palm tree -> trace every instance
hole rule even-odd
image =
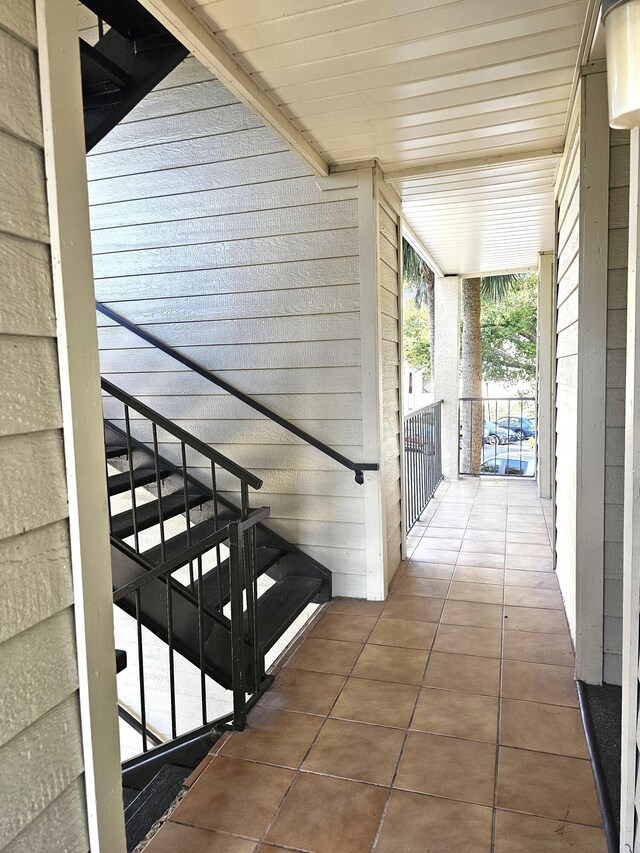
[[[517,273],[479,278],[463,278],[461,286],[462,292],[462,315],[463,321],[461,355],[461,398],[477,398],[479,402],[467,402],[461,404],[461,470],[466,473],[479,474],[482,456],[483,416],[481,399],[482,395],[482,343],[480,318],[482,297],[496,301],[500,301],[521,277]]]
[[[434,292],[435,276],[432,270],[409,243],[403,239],[403,280],[405,284],[415,291],[415,302],[418,308],[426,305],[428,316],[431,370],[433,374],[434,364],[435,338],[435,313]]]

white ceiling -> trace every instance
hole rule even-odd
[[[375,158],[402,196],[407,219],[445,272],[470,274],[536,266],[537,254],[553,246],[553,176],[558,156],[522,162],[524,153],[562,151],[567,113],[586,15],[594,0],[520,0],[512,4],[497,0],[190,0],[190,5],[244,68],[332,165]],[[497,157],[502,163],[494,168],[468,168],[468,160]],[[433,174],[418,178],[401,177],[427,166]]]

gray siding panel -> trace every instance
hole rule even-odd
[[[36,46],[34,4],[23,0],[5,0],[0,6],[0,59],[4,72],[0,92],[0,267],[2,271],[2,306],[0,313],[0,469],[2,476],[0,512],[0,704],[2,710],[0,796],[0,848],[16,853],[64,850],[81,852],[88,849],[83,775],[68,522],[68,505],[61,426],[60,392],[48,228]]]
[[[604,633],[604,677],[606,682],[620,685],[622,677],[622,644],[621,629],[623,556],[622,552],[623,534],[624,424],[626,337],[626,297],[629,184],[629,146],[628,133],[617,132],[611,136],[610,154],[609,241],[607,320],[607,383],[605,478],[605,547],[604,582],[605,610]]]
[[[360,286],[359,282],[357,176],[344,173],[318,183],[305,165],[190,57],[133,111],[130,116],[87,157],[97,298],[123,315],[344,454],[358,460],[363,456],[360,387]],[[217,389],[98,315],[102,371],[113,381],[265,479],[253,502],[271,506],[271,526],[333,570],[335,592],[366,595],[363,494],[353,482],[353,474]],[[176,459],[180,448],[162,436],[161,451]],[[122,410],[110,400],[104,410],[114,421],[122,418]],[[194,458],[192,472],[206,479],[207,473]],[[222,490],[237,486],[221,474]]]

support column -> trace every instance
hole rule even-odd
[[[458,410],[459,388],[460,335],[460,278],[455,275],[435,279],[435,305],[436,333],[433,384],[434,400],[443,400],[442,409],[442,463],[444,476],[448,479],[458,479],[459,425]]]
[[[553,251],[539,254],[538,274],[537,333],[537,390],[538,406],[537,417],[538,493],[540,498],[550,499],[553,493],[554,471],[553,413],[555,404],[554,381],[554,298],[553,294],[554,280],[553,272],[554,258]]]
[[[622,732],[622,789],[621,812],[621,850],[635,850],[636,829],[637,763],[638,679],[640,606],[640,301],[638,297],[640,292],[640,130],[632,129],[631,135],[627,312],[627,332],[624,482],[623,613]]]

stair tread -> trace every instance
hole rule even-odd
[[[109,476],[107,481],[109,495],[115,495],[120,494],[130,489],[130,472],[127,470],[120,473]],[[149,468],[138,468],[133,471],[134,486],[138,487],[150,484],[156,482],[156,473],[155,469]],[[159,473],[161,480],[168,475],[170,471],[161,469]]]
[[[127,840],[127,847],[129,851],[133,850],[172,803],[180,790],[184,781],[190,773],[190,769],[177,765],[167,764],[159,771],[125,810],[125,825]]]
[[[212,569],[203,576],[202,583],[203,604],[211,610],[218,608],[219,600],[218,573],[222,572],[220,577],[223,605],[229,601],[229,575],[228,570],[229,560],[223,560],[219,567]],[[268,569],[285,553],[279,549],[269,548],[257,548],[257,563],[258,577]],[[197,596],[197,582],[188,587],[192,593]]]
[[[324,582],[323,578],[288,575],[281,578],[258,599],[258,634],[260,647],[264,653],[270,649],[303,610],[321,590]]]
[[[188,500],[185,502],[184,492],[177,492],[166,496],[161,499],[163,516],[165,520],[181,513],[185,508],[185,503],[191,508],[197,507],[209,499],[207,495],[192,493],[188,494]],[[153,500],[138,507],[136,511],[136,519],[138,532],[159,523],[158,500]],[[126,510],[112,517],[112,534],[120,538],[125,538],[134,534],[133,510]]]
[[[109,459],[127,455],[128,451],[126,444],[108,444],[105,449],[106,451],[106,458]]]
[[[164,547],[164,559],[169,560],[186,550],[190,545],[194,545],[211,536],[217,531],[213,519],[207,519],[190,528],[189,535],[184,531],[166,540]],[[163,550],[160,544],[142,553],[144,558],[153,565],[159,565],[163,560]],[[229,512],[219,512],[218,529],[224,527],[234,516]]]

